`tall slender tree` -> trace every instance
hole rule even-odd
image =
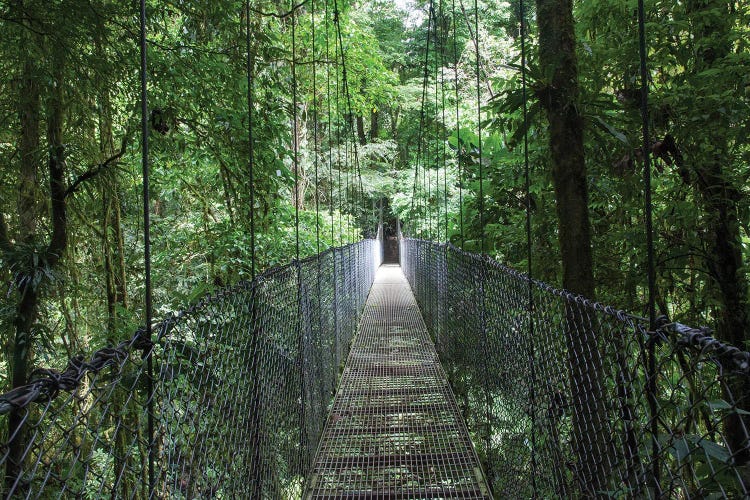
[[[737,129],[737,117],[744,116],[739,100],[726,99],[743,91],[739,86],[742,79],[731,57],[733,50],[733,24],[737,18],[734,5],[720,0],[689,0],[685,5],[686,13],[693,30],[694,64],[686,77],[690,83],[700,88],[710,83],[712,90],[710,97],[702,99],[690,99],[689,123],[681,123],[680,138],[688,144],[688,163],[691,167],[689,178],[701,202],[705,217],[705,263],[713,290],[718,303],[716,324],[719,337],[740,348],[747,349],[750,336],[750,315],[748,305],[748,274],[744,267],[739,203],[743,196],[741,185],[737,185],[732,169],[736,136],[732,138],[732,129]],[[750,445],[747,441],[750,420],[736,411],[727,416],[725,433],[735,459],[741,464],[750,460]],[[740,377],[733,379],[729,386],[733,394],[728,396],[746,410],[750,401],[750,384]],[[684,169],[682,154],[677,154],[679,168]]]
[[[584,123],[580,108],[576,40],[571,0],[536,0],[539,43],[539,60],[542,74],[549,75],[549,79],[538,92],[541,103],[546,110],[549,124],[549,142],[558,221],[558,230],[563,272],[563,288],[592,299],[595,294],[588,201],[588,186],[584,149]],[[606,410],[603,399],[602,374],[602,358],[589,317],[575,302],[568,302],[566,309],[567,323],[566,327],[572,403],[577,409],[573,417],[573,445],[578,461],[574,466],[574,475],[582,492],[592,496],[606,488],[608,472],[609,439],[606,433]]]
[[[34,16],[30,15],[34,6],[20,0],[13,5],[13,14],[26,21],[20,22],[18,38],[18,65],[21,69],[18,88],[17,109],[19,128],[17,175],[19,189],[17,206],[18,224],[16,234],[11,234],[1,210],[0,213],[0,246],[4,253],[4,260],[11,264],[18,296],[13,320],[14,330],[11,341],[10,374],[11,386],[15,388],[26,383],[33,348],[32,331],[37,313],[39,296],[36,275],[38,263],[46,260],[38,255],[36,246],[38,238],[37,229],[40,210],[38,189],[40,170],[40,138],[41,110],[40,68],[32,48],[37,46],[36,40],[39,36],[26,24],[33,23]],[[21,430],[23,416],[17,412],[12,412],[8,419],[9,453],[6,469],[6,482],[15,482],[23,455],[23,434]]]

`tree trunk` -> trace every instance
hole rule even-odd
[[[303,120],[304,112],[299,114],[295,126],[295,122],[291,123],[293,133],[292,136],[292,150],[297,152],[296,162],[292,167],[292,173],[296,175],[297,181],[296,189],[293,189],[292,196],[293,205],[301,210],[305,210],[305,199],[308,181],[305,170],[302,165],[302,159],[300,153],[301,149],[306,142],[306,125]]]
[[[379,112],[376,110],[372,110],[370,118],[370,140],[373,141],[378,138],[380,133],[379,124]]]
[[[31,245],[35,244],[39,208],[37,201],[40,140],[40,105],[39,70],[33,57],[27,47],[33,35],[23,26],[19,44],[19,54],[22,60],[22,71],[17,102],[20,127],[19,150],[19,194],[17,206],[19,221],[18,241]],[[38,293],[33,281],[35,255],[29,253],[19,265],[19,276],[16,280],[19,296],[14,319],[14,332],[10,368],[11,388],[26,385],[32,354],[31,335],[38,304]],[[9,492],[20,473],[24,454],[25,433],[23,429],[24,411],[10,413],[8,421],[8,454],[5,483]],[[20,0],[16,5],[19,18],[23,18],[24,6]],[[4,234],[4,246],[6,250],[15,250],[10,244],[9,236]]]
[[[18,218],[26,224],[21,226],[21,240],[35,242],[34,251],[26,256],[26,262],[17,281],[20,296],[14,321],[15,333],[12,360],[12,387],[18,387],[27,384],[33,356],[33,344],[32,331],[38,312],[40,285],[35,278],[40,273],[48,271],[56,266],[67,246],[67,214],[65,200],[65,148],[63,140],[63,52],[57,49],[52,58],[52,70],[54,85],[50,85],[47,106],[48,172],[50,185],[51,237],[45,250],[39,250],[36,233],[37,215],[35,209],[33,218],[21,213]],[[25,61],[19,99],[19,111],[22,135],[20,157],[28,159],[21,164],[22,187],[32,174],[29,170],[37,166],[26,162],[36,157],[39,146],[39,112],[40,94],[32,61]],[[26,439],[23,427],[25,411],[9,414],[9,446],[6,473],[6,485],[11,488],[22,469]],[[36,203],[26,197],[37,196],[36,186],[32,192],[29,185],[29,191],[21,193],[19,207],[35,207]],[[33,141],[37,143],[32,152]]]
[[[21,298],[17,306],[14,323],[15,331],[11,375],[13,388],[25,385],[32,355],[32,344],[31,333],[38,306],[38,293],[29,280],[19,286]],[[10,491],[22,470],[26,437],[23,426],[25,419],[25,412],[21,410],[11,412],[8,420],[8,434],[9,438],[8,449],[8,458],[6,464],[6,488]]]
[[[122,229],[121,212],[119,195],[117,191],[118,182],[107,179],[102,189],[102,221],[101,226],[105,275],[105,285],[107,294],[108,328],[107,341],[111,344],[118,342],[117,333],[118,329],[117,316],[117,307],[128,308],[127,282],[126,278],[124,256],[124,238]],[[115,185],[109,185],[112,181]]]
[[[117,307],[127,308],[126,278],[125,279],[123,238],[121,220],[118,177],[116,172],[110,173],[104,173],[101,180],[102,208],[102,215],[101,228],[105,274],[105,282],[107,295],[108,327],[107,341],[114,345],[117,341]],[[101,88],[98,98],[99,120],[99,142],[102,162],[114,155],[114,139],[112,121],[112,110],[111,99],[107,88]],[[106,57],[101,46],[101,41],[96,39],[96,49],[103,61]],[[102,31],[104,27],[98,26],[98,32]]]
[[[706,263],[711,281],[719,300],[717,319],[717,336],[743,350],[748,349],[747,341],[750,336],[750,317],[748,311],[748,279],[743,263],[740,217],[737,204],[742,197],[740,189],[732,183],[724,169],[731,164],[728,141],[724,131],[732,125],[728,123],[719,124],[710,100],[702,108],[699,100],[693,116],[706,116],[703,126],[691,121],[692,128],[701,132],[695,141],[705,146],[697,151],[698,158],[694,158],[694,185],[701,198],[706,216],[706,245],[708,249]],[[694,27],[694,46],[699,48],[694,72],[697,74],[715,68],[722,71],[723,60],[731,53],[732,18],[728,3],[719,0],[692,0],[686,3],[687,12]],[[743,464],[750,460],[748,433],[750,418],[734,412],[727,415],[724,434],[736,462]],[[743,377],[729,376],[726,397],[743,410],[750,410],[750,386]],[[737,82],[726,77],[715,79],[717,85],[724,83],[723,88],[716,88],[714,92],[732,92]]]
[[[63,138],[64,114],[64,105],[62,89],[64,82],[64,61],[61,49],[57,50],[53,58],[53,71],[54,84],[50,90],[50,95],[47,106],[47,136],[49,147],[49,161],[50,195],[52,234],[47,250],[47,265],[51,267],[55,266],[62,256],[67,246],[67,221],[65,169],[66,165],[66,153]]]
[[[358,115],[356,117],[356,122],[357,134],[360,145],[364,145],[367,144],[367,137],[365,133],[364,120],[362,116]]]
[[[26,243],[33,243],[36,236],[36,229],[39,209],[37,202],[40,138],[39,128],[40,124],[40,92],[38,82],[38,69],[30,55],[24,63],[18,101],[18,108],[21,131],[19,144],[20,172],[19,196],[17,206],[21,231],[20,240]]]
[[[583,141],[583,120],[578,110],[579,93],[572,0],[536,0],[539,37],[539,56],[542,73],[551,75],[551,79],[540,94],[541,102],[548,114],[553,181],[555,187],[564,288],[590,298],[594,297],[594,286],[586,172]],[[587,309],[577,304],[566,303],[568,356],[570,374],[573,432],[573,445],[577,460],[574,469],[577,482],[583,496],[596,496],[596,492],[607,489],[609,470],[610,438],[607,434],[606,410],[602,382],[602,360],[595,333],[597,326]]]
[[[107,303],[107,341],[109,345],[116,345],[120,336],[120,311],[128,308],[124,252],[124,243],[119,192],[119,178],[116,170],[112,172],[106,172],[100,180],[102,200],[102,210],[101,229]],[[112,394],[111,409],[112,426],[115,430],[112,437],[114,458],[112,470],[115,481],[112,492],[112,498],[131,498],[138,490],[138,483],[134,480],[137,463],[133,451],[128,448],[133,438],[125,429],[138,428],[139,417],[137,411],[133,411],[132,399],[123,387],[118,386]],[[105,161],[115,155],[111,96],[107,86],[109,82],[104,82],[98,94],[100,161]],[[100,60],[105,60],[106,56],[101,39],[97,37],[95,43]],[[105,28],[100,24],[97,28],[97,33],[101,33]],[[126,366],[124,376],[130,376],[127,372],[132,369]]]

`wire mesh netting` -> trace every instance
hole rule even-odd
[[[650,332],[647,321],[535,281],[486,257],[468,253],[448,245],[412,239],[401,239],[401,264],[416,296],[469,429],[495,498],[611,497],[616,498],[744,498],[748,496],[748,466],[744,464],[748,443],[750,354],[711,338],[709,331],[663,321],[655,332]]]
[[[157,325],[153,344],[139,334],[117,346],[99,350],[87,360],[74,357],[64,371],[37,370],[32,384],[0,396],[0,422],[3,428],[0,464],[5,471],[4,495],[17,497],[78,498],[109,496],[128,498],[188,498],[209,497],[292,498],[301,495],[304,475],[310,470],[341,368],[381,257],[380,243],[372,240],[328,251],[316,257],[268,271],[254,281],[223,290]],[[401,262],[435,341],[461,415],[465,418],[495,497],[559,497],[734,498],[747,496],[748,392],[749,354],[715,340],[708,331],[665,322],[651,333],[645,320],[539,283],[490,259],[431,242],[407,239],[401,241]],[[422,445],[404,435],[404,419],[415,412],[398,410],[386,444],[396,448]],[[436,422],[437,427],[420,429],[437,446],[455,448],[447,440],[457,423]],[[397,336],[403,346],[372,346],[378,355],[400,352],[423,368],[424,358],[411,358],[414,339]],[[433,393],[407,383],[395,397],[413,402]],[[383,423],[371,396],[356,417]],[[332,453],[362,461],[362,452],[333,443]],[[371,313],[381,327],[394,327],[391,315],[376,308]],[[390,468],[388,480],[404,482],[404,468]],[[369,431],[364,425],[347,430],[359,441]],[[409,373],[389,374],[390,380],[405,380]],[[394,453],[374,452],[392,462]],[[446,496],[445,480],[434,485]],[[379,376],[367,376],[368,391]]]
[[[89,360],[74,357],[64,371],[36,370],[31,384],[0,396],[0,466],[4,472],[3,495],[21,498],[210,498],[291,498],[301,495],[304,478],[310,467],[350,344],[381,257],[380,241],[367,240],[262,273],[253,281],[219,291],[185,311],[171,316],[155,326],[153,344],[141,332],[128,341],[96,352]]]

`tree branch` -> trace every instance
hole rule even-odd
[[[101,163],[93,166],[88,170],[76,178],[66,190],[64,196],[66,198],[75,193],[81,184],[95,177],[124,155],[127,149],[128,144],[132,134],[132,129],[127,129],[122,139],[121,146],[118,152]]]
[[[251,11],[256,14],[265,17],[271,17],[279,19],[284,19],[292,15],[299,9],[309,2],[308,0],[304,0],[299,3],[293,6],[289,11],[281,13],[265,12],[261,10],[251,7],[250,8]]]

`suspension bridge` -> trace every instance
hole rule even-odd
[[[528,156],[525,164],[529,272],[523,273],[453,245],[399,234],[397,263],[383,263],[384,246],[382,226],[377,237],[320,251],[312,257],[299,258],[299,203],[295,203],[296,249],[293,262],[255,274],[255,234],[252,220],[253,279],[214,292],[188,308],[153,322],[150,290],[148,168],[148,103],[146,72],[145,2],[141,2],[141,82],[146,290],[146,326],[125,341],[70,359],[65,369],[35,369],[30,382],[0,396],[2,494],[8,498],[244,498],[365,499],[616,498],[749,498],[750,476],[747,464],[750,353],[715,339],[708,329],[645,319],[538,281],[530,275],[531,258]],[[248,20],[248,91],[249,179],[253,192],[253,79]],[[296,40],[292,18],[292,123],[297,128]],[[479,218],[483,230],[482,190],[481,107],[477,98],[479,131]],[[424,151],[420,139],[417,157],[425,180],[428,156],[446,159],[445,150]],[[347,100],[345,52],[337,31],[333,59],[340,60]],[[426,56],[422,109],[424,114],[428,64]],[[298,164],[298,143],[293,141],[293,163]],[[440,195],[440,177],[436,174],[434,192]],[[428,32],[436,16],[431,3]],[[299,179],[294,167],[296,199]]]
[[[672,498],[738,497],[748,495],[744,467],[734,460],[731,417],[746,414],[732,389],[748,376],[750,354],[713,339],[707,331],[672,323],[650,332],[645,320],[537,282],[490,259],[444,244],[404,238],[400,239],[400,266],[382,265],[380,240],[366,240],[259,274],[255,280],[216,292],[192,307],[155,324],[153,342],[139,332],[129,341],[71,360],[66,370],[38,370],[33,382],[0,397],[2,419],[14,413],[21,423],[2,446],[6,496],[22,498],[79,498],[105,496],[123,498],[551,498],[555,497]],[[576,352],[571,333],[592,338],[597,352]],[[528,308],[529,286],[536,306]]]

